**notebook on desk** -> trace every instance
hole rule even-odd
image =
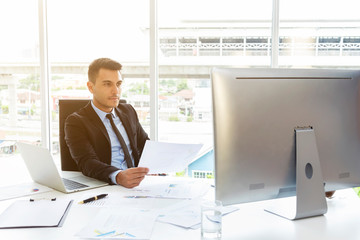
[[[68,178],[62,178],[58,170],[48,149],[41,147],[29,144],[18,142],[17,145],[19,147],[21,155],[31,176],[34,181],[41,184],[65,193],[69,193],[84,190],[90,189],[102,186],[108,185],[108,183],[84,176],[83,174],[79,172],[74,174],[75,176]]]
[[[5,211],[1,213],[0,218],[0,229],[13,228],[21,228],[44,227],[61,227],[65,220],[67,214],[72,204],[73,200],[59,200],[53,199],[51,200],[37,200],[33,201],[25,200],[19,200],[12,203]]]

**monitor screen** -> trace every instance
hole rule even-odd
[[[215,187],[216,199],[220,200],[226,205],[291,196],[296,194],[296,139],[294,130],[298,127],[311,127],[314,133],[325,191],[360,186],[359,86],[360,76],[360,70],[298,69],[262,69],[214,68],[211,75],[212,84],[214,134],[215,174]]]

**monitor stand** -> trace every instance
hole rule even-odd
[[[279,199],[275,200],[276,205],[264,210],[286,218],[292,220],[321,215],[325,214],[327,211],[327,206],[324,187],[323,180],[319,158],[316,142],[314,130],[311,126],[304,128],[295,128],[296,146],[296,196],[284,199]]]

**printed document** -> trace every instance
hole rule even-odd
[[[0,201],[3,200],[31,195],[41,193],[52,191],[52,189],[42,185],[34,182],[29,182],[31,183],[24,183],[15,185],[5,186],[0,187]]]
[[[144,181],[138,186],[132,189],[130,189],[128,197],[145,197],[166,198],[191,199],[203,196],[210,188],[210,184],[207,182],[199,181],[191,179],[185,179],[188,181],[184,181],[182,178],[178,180],[167,180],[167,182],[158,182]]]
[[[170,173],[182,171],[192,162],[204,144],[185,144],[169,143],[153,141],[147,140],[138,166],[141,167],[149,167],[149,174],[166,173]]]
[[[103,208],[83,229],[78,232],[75,236],[83,238],[110,239],[150,239],[153,227],[158,214],[157,212],[151,210],[147,210],[128,208]]]
[[[169,207],[162,209],[162,213],[157,219],[158,222],[162,222],[189,229],[199,229],[201,222],[201,199],[197,199],[189,200],[185,200]],[[231,206],[223,206],[221,210],[222,216],[226,215],[239,209],[235,206],[229,205]]]

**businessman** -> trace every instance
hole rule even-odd
[[[123,103],[119,103],[121,94],[122,87],[121,64],[109,58],[101,58],[93,61],[89,66],[87,87],[93,96],[92,101],[83,108],[69,116],[65,122],[65,139],[72,157],[75,161],[79,169],[84,175],[98,179],[113,184],[118,184],[128,188],[132,188],[139,185],[149,170],[148,168],[138,167],[138,163],[145,144],[145,141],[149,139],[147,134],[142,127],[139,122],[137,114],[133,107],[129,104]]]

